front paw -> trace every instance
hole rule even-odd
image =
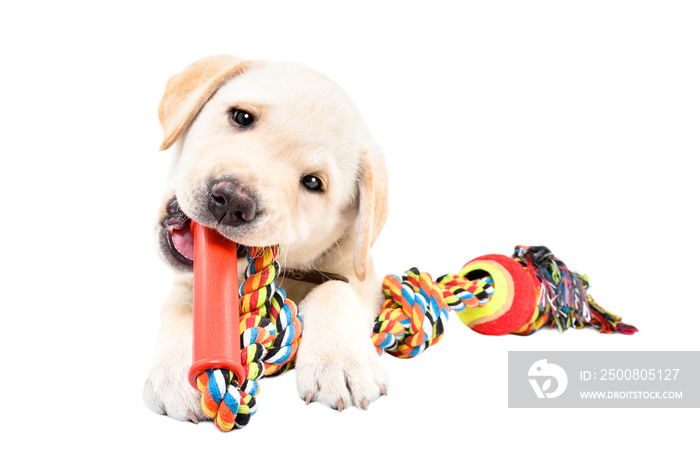
[[[317,344],[303,340],[297,357],[296,366],[297,388],[300,396],[308,403],[317,401],[339,411],[348,406],[354,406],[366,410],[369,404],[379,398],[382,394],[386,395],[388,380],[387,373],[371,341],[367,339],[360,344]]]
[[[195,423],[208,418],[202,413],[201,404],[201,394],[189,384],[187,377],[191,361],[191,353],[187,351],[174,351],[154,365],[149,374],[144,388],[143,397],[145,404],[153,411],[180,421],[189,421]]]

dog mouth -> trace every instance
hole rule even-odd
[[[170,254],[177,262],[189,268],[192,267],[194,259],[194,239],[191,230],[191,219],[182,211],[176,198],[172,198],[169,202],[166,208],[167,216],[162,220],[163,234],[165,237]]]
[[[166,217],[161,221],[162,231],[169,254],[179,268],[192,269],[194,261],[194,239],[191,229],[191,225],[192,221],[180,208],[177,198],[172,198],[169,202],[166,208]],[[247,251],[247,247],[242,245],[237,245],[237,251],[238,257],[246,257]]]

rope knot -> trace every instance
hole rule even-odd
[[[405,276],[389,275],[383,280],[382,289],[386,298],[374,326],[372,339],[380,354],[385,351],[399,358],[410,358],[416,356],[441,339],[448,316],[448,307],[443,297],[441,287],[426,273],[421,273],[417,268],[410,268]]]
[[[472,279],[467,279],[466,272],[444,275],[434,282],[429,274],[420,272],[417,268],[412,268],[407,271],[405,276],[387,275],[382,284],[382,289],[386,298],[374,326],[372,338],[379,354],[386,352],[400,358],[410,358],[419,354],[442,338],[448,318],[448,311],[460,312],[486,305],[493,294],[493,280],[487,275]]]
[[[223,431],[228,431],[232,429],[236,422],[236,418],[239,413],[241,398],[240,388],[233,373],[225,369],[208,369],[197,376],[197,384],[199,389],[202,394],[201,403],[202,410],[206,415],[214,420],[216,426]]]

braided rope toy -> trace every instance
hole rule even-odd
[[[487,335],[503,335],[507,334],[528,335],[542,328],[557,327],[560,331],[588,326],[598,329],[600,333],[632,334],[638,331],[635,327],[622,322],[621,318],[600,307],[587,292],[590,285],[587,277],[571,271],[544,246],[534,247],[517,246],[513,256],[489,255],[479,257],[469,262],[456,274],[443,275],[434,282],[430,275],[412,267],[405,276],[389,275],[384,278],[382,288],[386,299],[374,324],[372,339],[379,354],[386,352],[400,358],[410,358],[419,354],[442,338],[449,311],[453,311],[463,323],[479,333]]]
[[[458,273],[444,275],[433,281],[430,275],[412,267],[404,276],[389,275],[384,278],[382,288],[385,299],[373,329],[372,339],[379,354],[386,352],[400,358],[413,358],[442,339],[450,310],[473,330],[486,335],[528,335],[542,328],[555,326],[560,330],[590,326],[604,333],[632,334],[638,330],[600,306],[587,294],[588,278],[571,271],[545,247],[516,246],[513,258],[500,255],[481,256],[467,263]],[[274,282],[281,268],[277,261],[278,247],[248,248],[244,283],[238,288],[236,244],[192,221],[195,242],[194,279],[194,329],[193,364],[189,375],[190,383],[202,393],[201,402],[202,410],[222,432],[246,426],[257,409],[255,397],[259,392],[258,378],[280,374],[293,367],[302,332],[303,323],[295,305]]]
[[[258,378],[281,374],[293,366],[302,330],[302,324],[295,305],[274,282],[280,268],[277,258],[279,251],[277,246],[262,248],[249,248],[247,252],[248,264],[243,285],[237,288],[237,261],[236,244],[225,239],[216,232],[191,221],[195,244],[193,324],[194,328],[193,363],[189,376],[191,385],[202,393],[201,404],[203,411],[222,432],[247,425],[257,408],[255,397],[259,392]],[[218,267],[205,267],[199,264],[216,262]],[[228,359],[219,357],[222,352],[230,355]],[[228,363],[236,357],[238,364]],[[206,230],[208,235],[200,233]],[[223,340],[225,344],[216,344]]]

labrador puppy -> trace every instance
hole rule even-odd
[[[297,388],[303,401],[316,401],[339,410],[353,405],[364,409],[386,391],[387,375],[370,339],[373,322],[379,312],[382,296],[369,252],[387,217],[387,176],[383,155],[349,97],[335,82],[299,64],[243,60],[226,54],[198,60],[169,80],[158,111],[164,134],[161,150],[172,148],[173,161],[155,232],[161,257],[175,270],[174,287],[163,308],[154,361],[145,386],[144,401],[151,410],[179,420],[202,421],[199,394],[187,381],[192,349],[192,238],[188,227],[191,218],[243,246],[280,245],[280,263],[287,273],[281,286],[298,305],[305,327],[296,362]]]

